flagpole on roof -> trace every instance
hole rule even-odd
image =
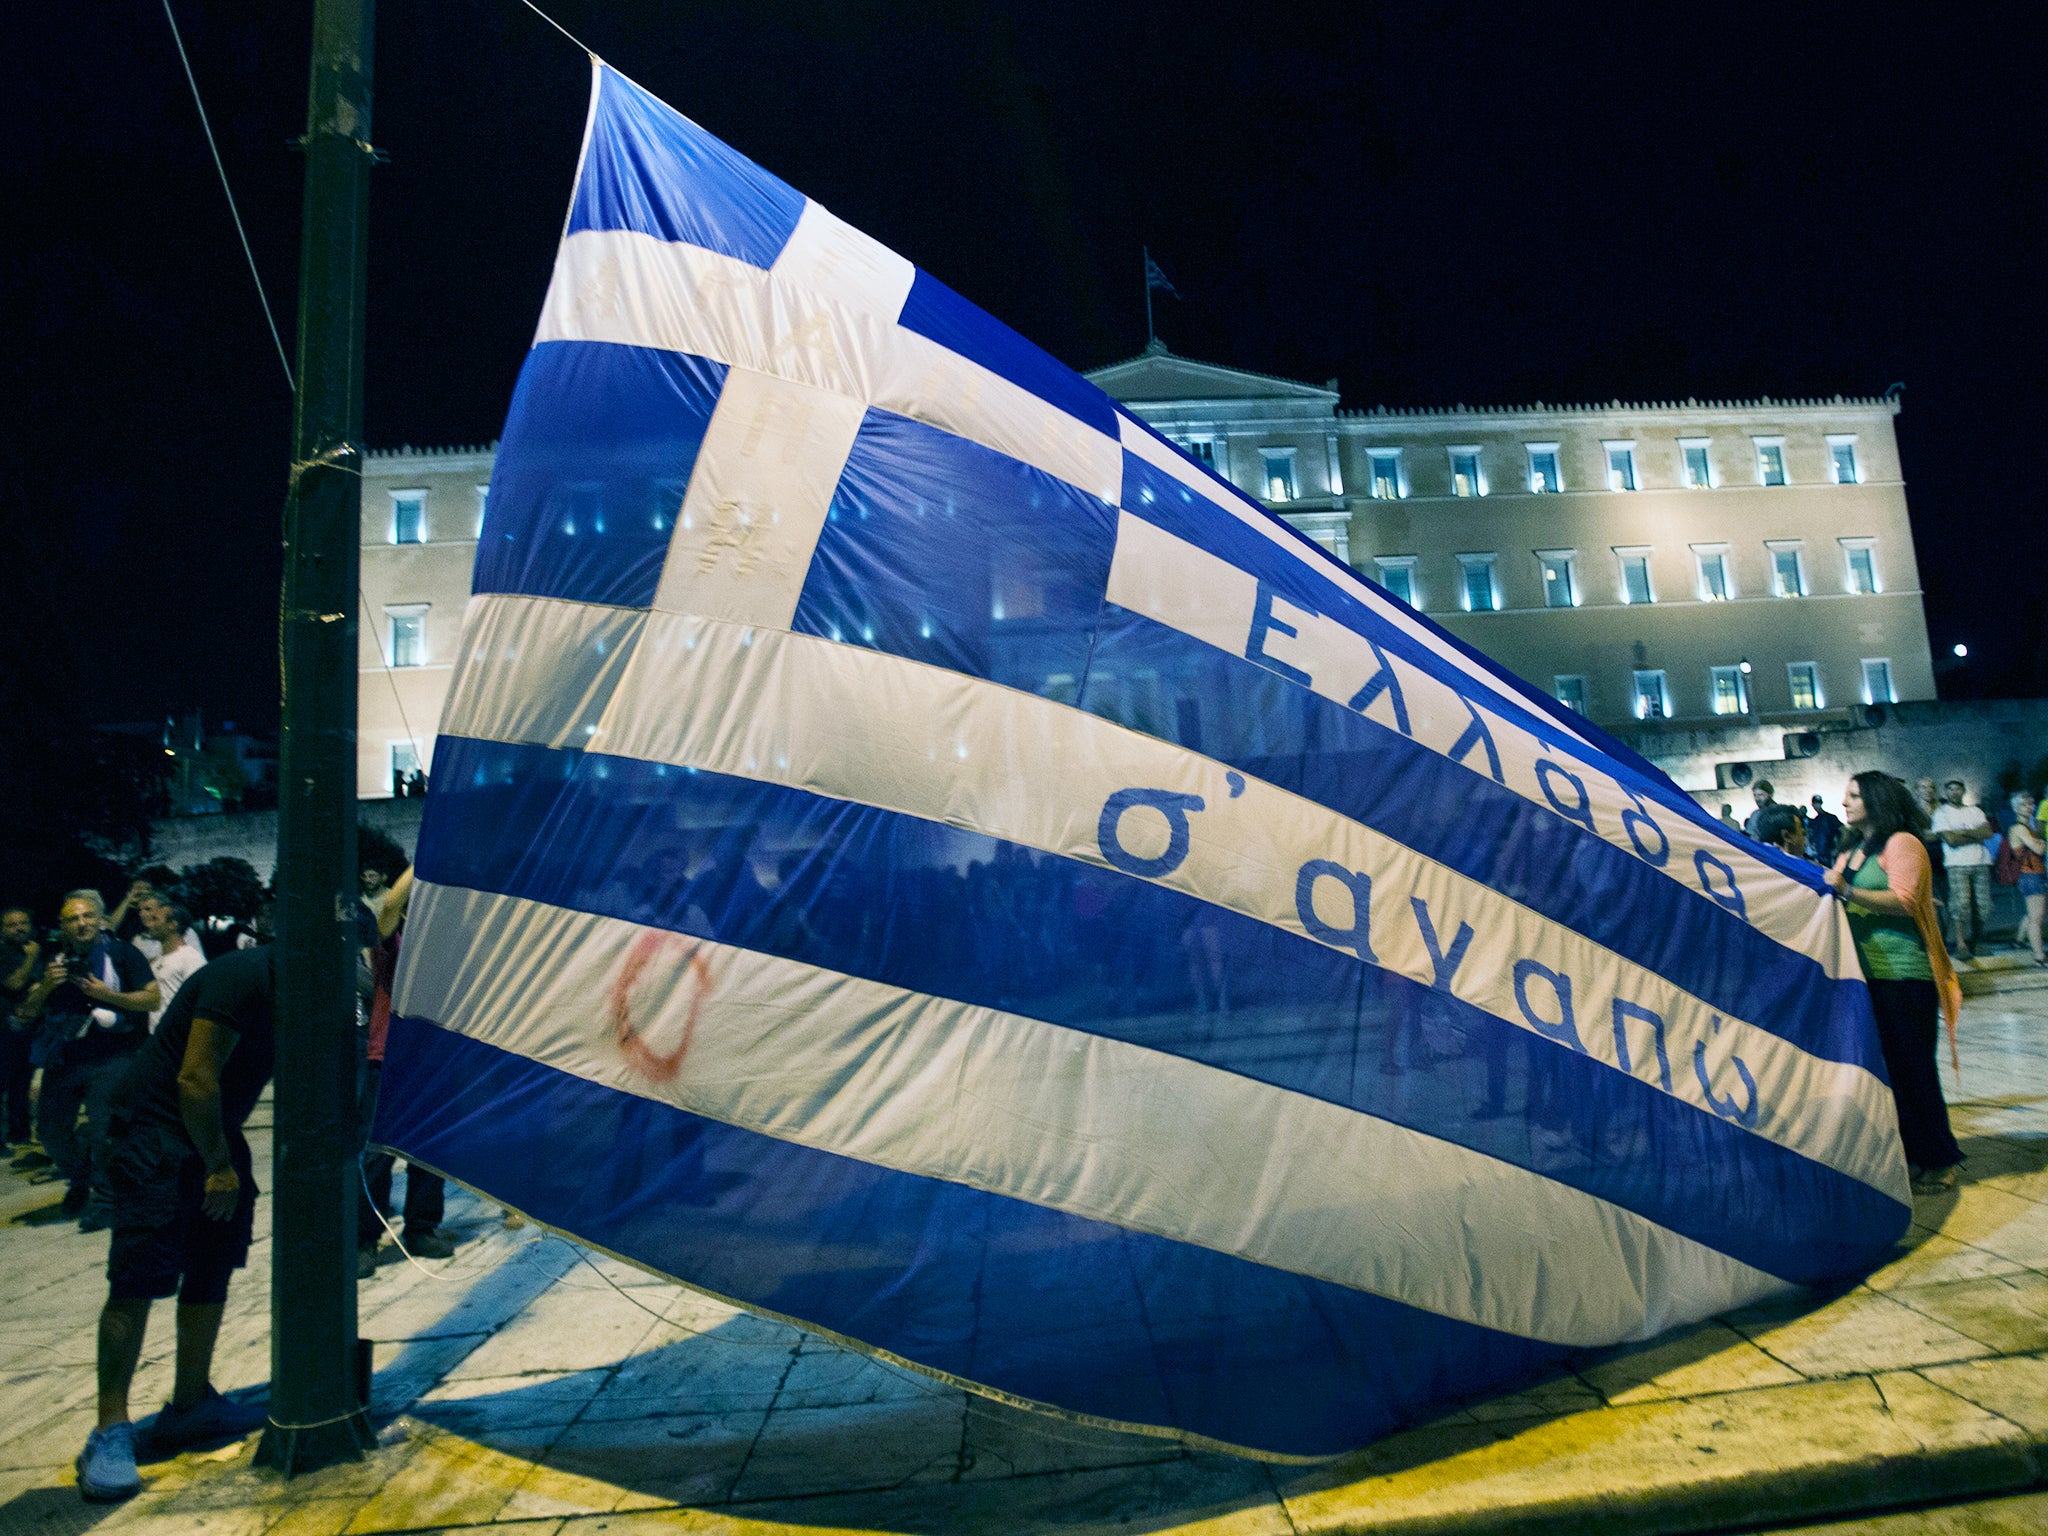
[[[360,1176],[355,1104],[356,706],[366,242],[374,0],[314,0],[307,123],[292,461],[284,520],[285,557],[280,618],[282,714],[277,884],[280,943],[276,1032],[270,1409],[257,1459],[290,1475],[361,1456],[371,1442],[366,1413],[368,1372],[357,1337],[355,1225]]]
[[[1154,327],[1152,296],[1152,276],[1153,266],[1149,253],[1149,246],[1141,246],[1143,257],[1143,282],[1145,298],[1147,329],[1147,345],[1148,351],[1156,339]]]

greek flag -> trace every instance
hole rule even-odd
[[[667,1276],[973,1390],[1068,1415],[1279,1459],[1335,1454],[1588,1347],[1626,1341],[1872,1265],[1908,1223],[1908,1182],[1869,1008],[1844,921],[1812,870],[1728,833],[1658,773],[1354,574],[999,322],[600,64],[565,238],[505,428],[425,816],[376,1139],[547,1224]]]

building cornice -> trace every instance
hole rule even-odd
[[[395,449],[367,450],[364,456],[363,476],[385,478],[401,477],[418,473],[443,473],[466,472],[489,467],[493,463],[499,444],[493,442],[486,444],[417,448],[405,444]]]
[[[1848,410],[1881,412],[1895,417],[1900,412],[1900,399],[1891,396],[1869,397],[1836,395],[1831,397],[1801,397],[1782,400],[1767,396],[1753,399],[1658,401],[1612,401],[1605,403],[1550,404],[1540,401],[1524,405],[1507,404],[1472,407],[1461,404],[1445,407],[1393,407],[1381,405],[1366,409],[1336,412],[1339,422],[1354,424],[1499,420],[1525,423],[1533,418],[1568,419],[1605,419],[1651,415],[1697,418],[1741,413],[1774,417],[1792,414],[1830,414]]]

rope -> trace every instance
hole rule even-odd
[[[520,0],[523,4],[593,59],[599,58],[596,52],[531,0]]]
[[[367,595],[359,586],[359,597],[363,611],[379,655],[380,664],[393,694],[403,727],[412,747],[416,770],[425,771],[424,753],[419,736],[411,724],[396,681],[395,670],[389,660],[384,644],[383,635],[370,608]]]
[[[296,390],[291,366],[238,209],[182,37],[169,0],[163,0],[163,6],[205,135],[230,211],[289,389]]]

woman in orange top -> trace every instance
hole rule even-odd
[[[1937,1011],[1947,1018],[1952,1057],[1962,994],[1948,957],[1933,904],[1931,862],[1920,836],[1928,820],[1902,781],[1875,770],[1854,775],[1844,790],[1844,820],[1849,824],[1843,850],[1827,877],[1830,886],[1848,905],[1848,917],[1868,986],[1915,1192],[1932,1193],[1954,1186],[1962,1156],[1951,1131],[1936,1066]]]

